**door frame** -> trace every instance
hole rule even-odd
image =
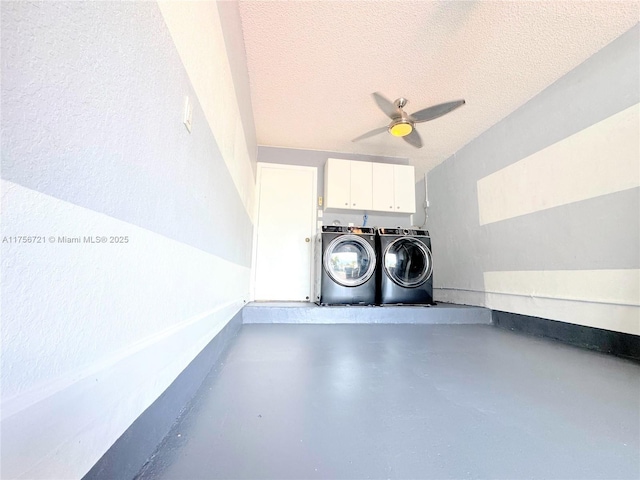
[[[250,283],[250,300],[255,302],[255,292],[257,269],[257,257],[258,233],[260,217],[260,205],[262,186],[262,175],[263,169],[276,169],[303,170],[310,171],[313,177],[312,196],[313,201],[310,207],[312,211],[312,228],[310,240],[311,245],[310,258],[310,275],[309,279],[310,285],[309,302],[313,302],[315,298],[315,280],[316,267],[315,263],[316,245],[315,238],[317,234],[317,167],[263,162],[257,162],[256,189],[256,200],[254,208],[255,214],[255,224],[253,230],[252,263],[252,267]]]

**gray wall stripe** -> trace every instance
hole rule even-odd
[[[638,189],[627,190],[510,219],[479,227],[476,181],[618,112],[640,102],[639,42],[640,26],[637,25],[591,57],[427,174],[430,205],[428,226],[433,244],[436,287],[442,286],[484,290],[483,272],[502,270],[617,269],[640,267],[638,218],[640,214],[640,193]]]
[[[251,264],[252,224],[225,164],[157,5],[151,2],[41,2],[34,6],[11,7],[11,3],[2,6],[2,177],[23,186],[142,227],[244,266]],[[187,94],[194,101],[193,130],[190,136],[181,124],[184,99]],[[97,26],[89,34],[87,28],[91,25]]]

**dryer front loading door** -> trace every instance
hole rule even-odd
[[[432,271],[432,259],[430,250],[422,242],[410,237],[402,237],[395,240],[387,246],[384,252],[383,259],[384,268],[385,272],[394,282],[402,287],[409,288],[418,287],[430,278]]]
[[[323,264],[325,271],[330,275],[331,279],[340,285],[350,287],[355,287],[363,284],[369,280],[373,275],[375,271],[375,252],[372,246],[360,237],[355,235],[342,235],[337,237],[330,243],[325,251],[323,259]]]

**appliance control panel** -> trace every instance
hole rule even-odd
[[[330,225],[322,226],[322,233],[347,233],[367,235],[372,235],[375,233],[375,229],[371,227],[340,226]]]
[[[373,228],[367,227],[349,227],[349,232],[355,234],[364,234],[373,235],[375,232]]]
[[[390,235],[401,236],[405,235],[412,236],[422,236],[429,237],[429,232],[425,230],[412,229],[400,228],[379,228],[377,232],[381,235]]]

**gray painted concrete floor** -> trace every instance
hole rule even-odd
[[[192,403],[138,478],[145,479],[223,479],[500,478],[589,479],[640,478],[640,366],[630,361],[482,325],[245,325],[221,362],[214,368]]]

